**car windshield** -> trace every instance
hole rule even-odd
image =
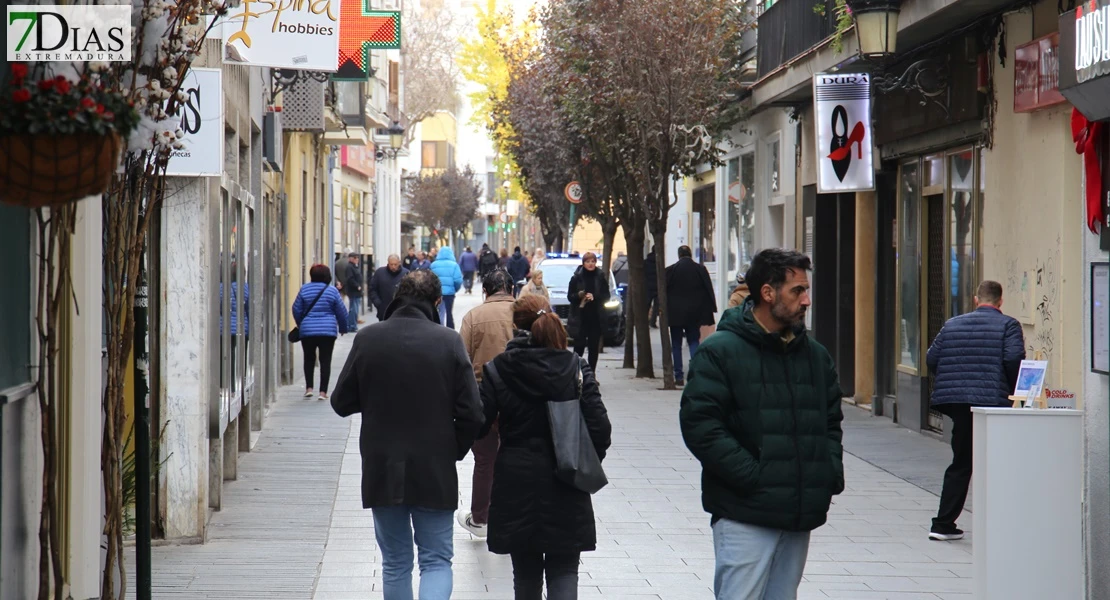
[[[573,264],[557,264],[541,262],[540,268],[543,272],[544,284],[549,287],[554,288],[567,288],[572,277],[579,265]]]

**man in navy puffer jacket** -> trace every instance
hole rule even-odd
[[[1002,287],[998,282],[986,280],[979,285],[975,299],[977,310],[949,319],[928,349],[927,364],[935,378],[931,402],[935,409],[950,417],[953,423],[952,436],[953,461],[945,473],[938,515],[933,520],[929,538],[937,540],[955,540],[963,537],[963,531],[956,527],[956,520],[964,508],[972,473],[972,406],[1010,406],[1009,396],[1014,388],[1021,361],[1025,358],[1024,340],[1021,326],[1017,320],[1002,313]]]

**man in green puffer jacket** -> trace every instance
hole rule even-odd
[[[715,334],[707,339],[694,355],[681,402],[680,421],[685,444],[702,464],[703,508],[711,514],[716,562],[714,587],[717,600],[783,600],[796,598],[808,551],[810,531],[825,523],[832,496],[844,491],[841,392],[833,360],[825,348],[807,336],[803,318],[810,303],[808,274],[812,261],[794,250],[768,249],[757,253],[745,278],[752,295],[741,305],[724,312]]]

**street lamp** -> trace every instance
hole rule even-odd
[[[387,130],[390,139],[389,146],[380,147],[376,153],[375,158],[377,162],[383,161],[387,156],[391,159],[395,159],[402,149],[404,134],[404,128],[400,126],[399,121],[395,121]]]
[[[846,0],[847,5],[855,21],[856,33],[861,56],[873,59],[886,58],[895,54],[898,28],[898,17],[900,10],[900,0]]]

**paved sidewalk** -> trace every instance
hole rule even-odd
[[[155,548],[155,597],[365,600],[382,599],[380,569],[370,512],[360,509],[359,417],[344,421],[334,416],[327,404],[300,398],[299,385],[284,389],[254,452],[241,458],[239,481],[224,484],[225,510],[213,514],[208,543],[202,546],[168,546]],[[713,556],[709,518],[700,508],[699,467],[683,445],[677,423],[678,393],[658,391],[659,381],[635,380],[620,367],[620,349],[603,354],[598,376],[614,428],[613,445],[605,463],[611,484],[594,497],[599,539],[598,550],[584,555],[579,587],[581,598],[682,600],[712,598]],[[948,543],[927,541],[928,524],[936,509],[937,495],[850,454],[845,459],[847,490],[835,499],[828,524],[814,532],[800,599],[971,600],[971,540]],[[509,558],[490,554],[483,543],[456,527],[454,600],[512,599],[512,576]],[[847,448],[860,447],[872,455],[889,433],[883,422],[845,404]],[[915,443],[924,438],[930,462],[943,459],[943,444],[916,434],[893,433]],[[469,510],[471,460],[460,465],[461,510]],[[337,344],[334,377],[346,356],[351,337]],[[455,310],[459,316],[478,302],[475,297],[460,297]]]

